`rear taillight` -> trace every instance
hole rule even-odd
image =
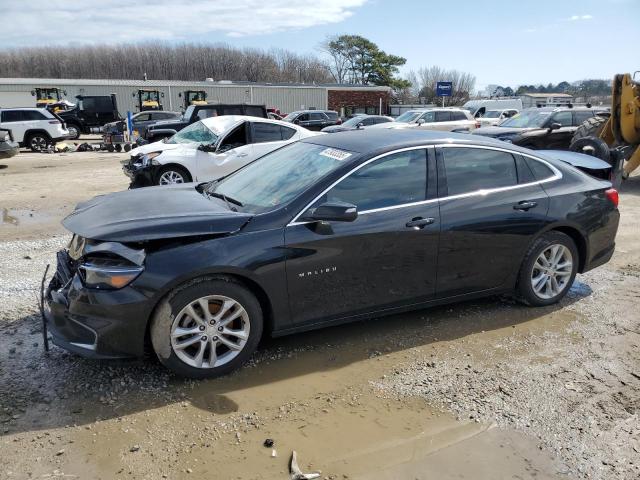
[[[606,189],[605,193],[608,199],[617,207],[619,203],[619,194],[617,190],[613,188],[611,188],[607,190]]]
[[[342,119],[338,118],[337,123],[337,125],[341,125],[342,123]]]
[[[481,123],[477,121],[476,120],[475,127],[476,128],[481,128]]]

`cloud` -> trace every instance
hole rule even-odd
[[[31,46],[73,43],[113,43],[155,40],[184,41],[196,37],[219,34],[231,37],[241,37],[270,34],[341,22],[353,15],[355,10],[365,4],[367,0],[232,0],[191,0],[187,3],[176,0],[157,0],[150,4],[126,0],[113,0],[96,3],[83,0],[21,0],[3,5],[2,46]]]
[[[568,18],[569,21],[590,20],[593,19],[593,16],[589,14],[584,14],[586,15],[574,15]]]

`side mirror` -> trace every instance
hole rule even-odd
[[[356,126],[357,129],[362,129],[364,127],[364,123],[363,122],[359,122]]]
[[[204,152],[215,152],[216,150],[216,145],[214,144],[201,144],[198,146],[198,150],[200,150]]]
[[[427,122],[426,121],[426,120],[421,118],[422,119],[418,119],[417,123],[418,125],[422,125]]]
[[[311,208],[303,215],[302,220],[321,221],[341,221],[350,222],[355,220],[358,216],[357,207],[351,204],[343,202],[326,202],[315,208]]]
[[[551,124],[548,130],[551,131],[556,130],[561,128],[563,126],[560,123],[556,122],[555,122]]]

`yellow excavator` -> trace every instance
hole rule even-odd
[[[608,162],[612,165],[614,174],[625,180],[640,164],[640,77],[640,70],[632,75],[628,73],[615,75],[612,86],[612,100],[611,115],[607,117],[598,116],[585,121],[576,131],[572,139],[570,149],[577,152],[590,154]]]

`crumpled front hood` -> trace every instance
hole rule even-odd
[[[510,135],[515,135],[534,130],[538,128],[519,128],[507,127],[491,126],[489,127],[483,127],[473,130],[471,134],[474,134],[492,137],[498,137]]]
[[[217,235],[233,233],[241,229],[252,218],[251,214],[230,211],[218,200],[205,197],[196,190],[196,183],[171,186],[161,186],[136,189],[99,196],[77,205],[73,213],[63,220],[62,225],[73,233],[94,240],[123,242],[122,243],[202,235]]]
[[[179,144],[177,143],[165,143],[162,141],[155,142],[140,146],[135,148],[130,151],[130,155],[134,156],[146,154],[153,152],[161,152],[181,149],[185,148],[190,149],[196,149],[199,145],[196,143]]]

